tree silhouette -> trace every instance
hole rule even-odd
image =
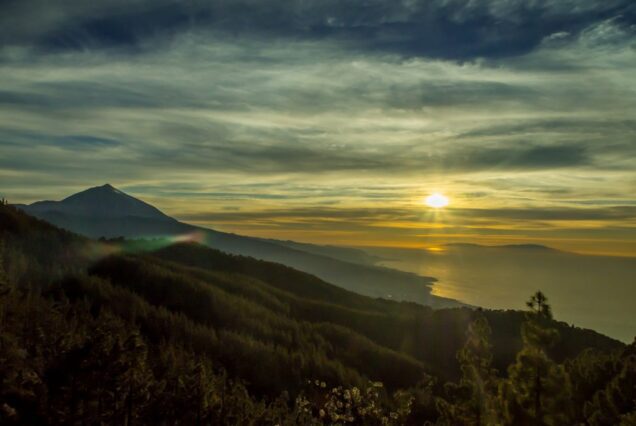
[[[487,320],[479,310],[474,320],[469,324],[464,347],[458,352],[457,356],[462,373],[459,384],[449,383],[444,387],[449,401],[439,397],[437,405],[440,413],[440,423],[450,425],[488,425],[495,424],[497,420],[496,401],[498,381],[496,374],[496,370],[492,368],[492,356],[490,338],[491,330]]]
[[[547,298],[541,291],[537,291],[536,293],[532,295],[530,299],[526,302],[526,306],[530,309],[530,313],[536,316],[540,317],[544,319],[552,319],[552,312],[551,307],[548,303]]]
[[[636,412],[636,338],[635,341],[624,350],[620,358],[620,371],[608,383],[606,387],[595,394],[593,399],[586,405],[585,410],[587,417],[587,422],[591,425],[595,426],[620,424],[631,425],[635,424],[631,422],[635,419],[634,412]]]
[[[564,368],[551,360],[547,353],[547,349],[553,345],[558,338],[558,332],[551,326],[552,312],[546,296],[540,292],[536,292],[527,303],[529,310],[526,321],[522,326],[523,348],[517,355],[515,363],[509,367],[508,373],[509,379],[501,385],[501,395],[504,405],[507,421],[513,424],[546,425],[564,424],[569,421],[571,414],[569,405],[571,390],[569,378]]]

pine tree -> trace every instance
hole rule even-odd
[[[490,338],[491,330],[487,320],[481,312],[477,312],[476,317],[468,326],[466,343],[457,355],[461,370],[462,376],[458,384],[450,383],[444,386],[449,400],[439,399],[437,405],[440,412],[440,423],[451,425],[488,425],[497,424],[497,413],[495,407],[497,388],[496,370],[491,367],[492,358]]]
[[[634,342],[624,350],[621,359],[621,363],[622,367],[619,373],[609,382],[605,388],[596,393],[592,401],[586,406],[587,422],[591,425],[596,426],[617,424],[621,422],[625,423],[631,421],[634,417],[631,412],[636,411],[636,338]]]
[[[9,286],[8,279],[5,267],[5,242],[3,238],[1,233],[0,235],[0,297],[6,296],[10,290]]]
[[[0,334],[4,330],[5,326],[4,326],[6,313],[6,309],[5,307],[11,295],[11,289],[9,286],[4,266],[4,240],[0,239]]]
[[[586,349],[574,358],[565,362],[565,367],[570,379],[572,386],[572,401],[574,420],[576,424],[585,424],[586,418],[584,408],[599,389],[603,389],[607,384],[620,370],[619,360],[619,355],[615,353],[590,349]]]
[[[123,367],[120,384],[121,389],[125,395],[125,418],[124,425],[129,426],[135,424],[137,419],[142,412],[150,397],[149,390],[153,381],[152,372],[147,363],[147,347],[140,335],[135,332],[128,337],[124,343],[124,351],[122,355]]]
[[[569,378],[563,366],[557,364],[548,357],[547,349],[553,345],[559,337],[557,331],[551,327],[552,313],[546,297],[541,292],[537,292],[527,303],[529,309],[525,322],[522,327],[523,348],[517,355],[515,363],[509,367],[509,378],[507,382],[502,384],[501,393],[507,423],[519,425],[556,425],[567,424],[571,416],[569,404],[571,389]]]
[[[185,403],[191,417],[191,423],[198,426],[209,420],[214,404],[214,392],[215,388],[214,377],[210,367],[202,360],[192,360],[188,365],[188,369],[183,380],[185,395],[187,399]]]

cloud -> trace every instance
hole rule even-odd
[[[634,50],[634,6],[624,0],[599,1],[370,1],[177,2],[167,1],[51,2],[28,0],[3,3],[0,23],[0,179],[16,202],[61,197],[87,186],[113,182],[174,213],[197,220],[256,221],[263,230],[271,220],[279,233],[288,224],[296,229],[320,216],[321,227],[358,225],[368,233],[378,220],[409,225],[422,220],[417,199],[434,190],[448,192],[462,209],[447,211],[477,227],[483,220],[494,226],[519,228],[525,219],[537,229],[545,221],[600,221],[602,227],[620,220],[631,221],[631,211],[618,208],[629,204],[636,180],[632,164],[636,155],[636,54]],[[340,210],[391,207],[394,215],[379,210],[348,217]],[[278,217],[306,205],[308,217]],[[587,202],[594,210],[560,210]]]
[[[518,0],[493,1],[489,0],[408,0],[400,1],[378,0],[274,0],[264,1],[242,0],[225,1],[221,0],[205,1],[141,0],[134,2],[111,0],[92,3],[77,0],[52,3],[42,0],[24,0],[3,3],[4,12],[0,21],[0,41],[6,45],[29,44],[48,50],[117,47],[138,48],[146,39],[172,37],[176,34],[193,31],[215,31],[227,34],[252,34],[257,37],[314,40],[337,40],[365,50],[377,50],[415,56],[461,59],[478,57],[502,57],[527,53],[541,44],[542,40],[555,34],[569,33],[576,34],[595,23],[617,16],[627,25],[634,22],[634,5],[628,0],[610,0],[602,2],[591,0],[576,1],[548,0],[533,2]]]
[[[489,209],[458,209],[451,212],[454,216],[471,217],[483,219],[495,219],[539,221],[590,221],[619,220],[631,220],[636,219],[636,206],[611,206],[604,208],[513,208]]]
[[[302,207],[298,208],[243,211],[239,213],[218,211],[214,212],[186,213],[181,215],[181,219],[199,222],[219,222],[230,221],[234,222],[289,219],[312,222],[341,220],[359,223],[389,222],[420,223],[438,220],[431,218],[427,220],[421,209],[410,208],[378,207],[374,208]],[[605,208],[569,208],[565,207],[505,208],[478,209],[474,208],[446,208],[443,214],[449,216],[445,219],[447,224],[456,224],[471,225],[470,219],[487,220],[540,221],[618,221],[636,219],[636,206],[612,206]],[[458,222],[457,218],[463,218],[462,222]]]
[[[559,72],[544,79],[545,72],[520,72],[508,69],[505,63],[496,65],[424,60],[403,60],[394,56],[353,54],[332,43],[298,42],[271,45],[249,39],[229,41],[198,34],[130,58],[129,54],[101,52],[71,53],[12,61],[0,68],[6,79],[0,86],[0,107],[6,119],[0,121],[7,158],[29,154],[29,145],[54,144],[76,133],[107,141],[120,141],[119,146],[93,144],[122,169],[145,168],[134,173],[151,173],[158,168],[185,171],[240,172],[244,174],[389,172],[408,176],[441,173],[518,170],[550,170],[566,168],[620,169],[634,150],[633,136],[636,123],[629,115],[636,107],[628,98],[617,101],[616,92],[626,89],[599,84],[593,72],[577,71],[577,81]],[[49,160],[37,155],[13,167],[51,168]],[[47,154],[64,162],[62,151]],[[615,73],[629,73],[620,67]]]

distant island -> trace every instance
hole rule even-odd
[[[514,249],[533,250],[556,251],[561,251],[548,246],[543,245],[539,244],[516,244],[494,245],[486,245],[471,243],[465,243],[460,242],[456,243],[448,243],[443,246],[450,247],[473,248],[501,249]]]

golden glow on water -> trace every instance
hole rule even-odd
[[[518,249],[496,247],[451,245],[443,252],[436,252],[429,249],[386,249],[375,252],[386,259],[396,259],[383,261],[380,265],[426,276],[436,277],[437,281],[431,287],[432,295],[460,300],[471,305],[492,309],[523,309],[526,295],[539,285],[549,295],[559,313],[559,318],[582,327],[591,328],[627,342],[632,341],[636,322],[632,307],[636,291],[632,284],[636,261],[632,258],[582,256],[550,250]],[[598,282],[603,282],[602,297],[600,297]],[[575,292],[578,298],[571,298]],[[439,246],[432,243],[431,248]]]
[[[443,247],[430,247],[426,248],[427,251],[433,253],[442,253],[446,251],[447,250]]]

